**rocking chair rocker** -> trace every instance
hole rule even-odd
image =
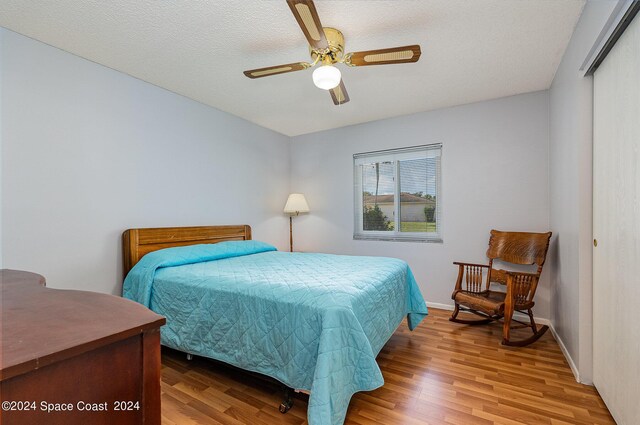
[[[546,258],[551,232],[543,233],[506,232],[492,230],[487,251],[488,265],[454,262],[460,268],[452,298],[455,302],[455,309],[449,321],[472,325],[486,324],[504,318],[502,344],[512,346],[526,346],[538,340],[549,328],[545,325],[538,329],[534,320],[532,309],[535,304],[533,300],[541,272]],[[494,269],[492,264],[495,259],[504,262],[521,265],[537,265],[537,273],[527,273]],[[523,327],[530,327],[533,332],[532,336],[524,340],[512,341],[510,335],[512,321],[519,323]],[[468,320],[456,318],[461,310],[471,312],[483,318],[478,320]],[[521,322],[513,318],[515,310],[528,315],[530,323]],[[506,285],[506,292],[495,291],[490,288],[492,282]],[[463,290],[463,280],[466,286]]]

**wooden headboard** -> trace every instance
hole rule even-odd
[[[125,277],[134,265],[147,253],[166,248],[199,244],[214,243],[236,240],[251,240],[251,228],[247,225],[226,225],[220,226],[180,227],[128,229],[123,234],[123,261]]]

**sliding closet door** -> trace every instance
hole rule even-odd
[[[594,75],[594,183],[593,214],[594,246],[593,251],[594,271],[593,316],[594,328],[594,383],[618,424],[627,425],[640,424],[640,15],[633,20]]]

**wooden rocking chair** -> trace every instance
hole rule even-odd
[[[537,329],[532,312],[534,304],[533,300],[541,272],[546,258],[551,232],[543,233],[506,232],[492,230],[486,255],[489,259],[488,265],[454,262],[460,268],[452,298],[455,302],[455,308],[450,321],[472,325],[485,324],[504,318],[502,345],[523,346],[536,342],[548,329],[548,325]],[[495,259],[518,265],[537,265],[537,273],[527,273],[494,269],[492,264]],[[519,323],[523,327],[530,327],[534,335],[524,340],[510,341],[511,321]],[[478,320],[466,320],[457,318],[460,310],[471,312],[483,318]],[[530,323],[521,322],[513,318],[514,310],[528,315]],[[506,286],[506,292],[495,291],[490,288],[492,281]]]

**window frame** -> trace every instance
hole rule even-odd
[[[431,144],[359,153],[353,154],[353,169],[354,179],[353,184],[354,194],[354,223],[353,240],[360,240],[397,241],[439,243],[443,243],[442,230],[442,158],[443,150],[442,143]],[[401,232],[397,230],[401,224],[401,186],[399,161],[415,158],[415,153],[424,151],[429,158],[429,151],[438,151],[439,155],[432,156],[439,157],[436,167],[436,232]],[[374,162],[393,161],[395,174],[394,183],[394,231],[363,230],[363,216],[364,202],[362,194],[362,171],[361,167],[363,158]]]

